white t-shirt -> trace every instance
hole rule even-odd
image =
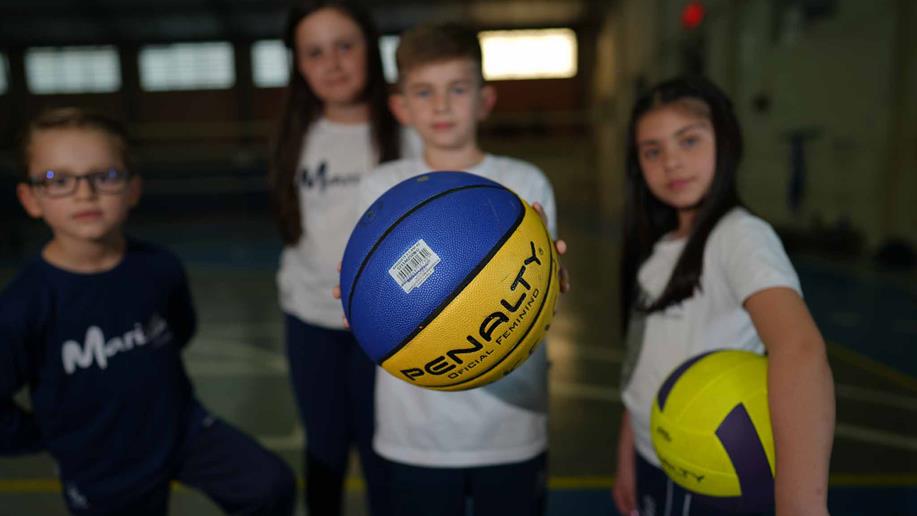
[[[343,310],[340,302],[331,296],[332,288],[338,284],[337,266],[340,261],[350,233],[363,210],[357,210],[356,201],[361,180],[376,166],[378,160],[374,149],[369,123],[341,124],[322,119],[315,122],[307,131],[294,181],[301,210],[303,235],[296,244],[283,248],[277,279],[281,309],[308,323],[328,328],[343,329]],[[416,156],[418,147],[416,133],[402,130],[402,155]]]
[[[633,314],[628,337],[628,355],[637,358],[623,392],[623,401],[630,413],[637,451],[650,462],[659,465],[650,437],[650,415],[652,404],[660,386],[670,372],[688,358],[710,350],[728,348],[764,353],[764,347],[743,304],[752,294],[771,287],[788,287],[802,294],[798,278],[777,235],[766,222],[741,208],[735,208],[724,216],[712,231],[705,246],[700,288],[692,297],[663,311],[645,315]],[[638,281],[642,296],[649,301],[657,300],[665,287],[687,240],[663,238],[654,247],[652,254],[639,269]]]
[[[385,458],[402,463],[428,467],[468,467],[519,462],[536,456],[547,448],[547,355],[543,341],[529,359],[509,375],[487,386],[466,391],[444,392],[423,389],[396,378],[379,367],[376,382],[376,427],[373,447]],[[505,186],[530,203],[539,202],[544,208],[551,236],[556,235],[556,208],[551,184],[539,169],[527,163],[510,158],[487,155],[481,163],[467,171],[495,181]],[[431,171],[423,160],[415,157],[381,165],[362,184],[359,204],[361,212],[390,187],[404,180]]]

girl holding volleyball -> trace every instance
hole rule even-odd
[[[704,78],[679,78],[658,84],[636,102],[630,119],[626,169],[626,196],[620,294],[628,352],[622,375],[624,411],[619,437],[617,475],[612,495],[621,514],[718,514],[715,508],[703,506],[665,476],[651,442],[649,419],[653,399],[667,375],[688,358],[717,348],[730,347],[768,354],[768,395],[776,449],[775,501],[777,514],[827,514],[827,482],[835,414],[833,386],[823,340],[802,299],[798,278],[773,228],[744,208],[737,193],[736,176],[742,152],[742,135],[729,98]]]
[[[360,454],[372,515],[386,514],[384,462],[373,452],[371,444],[374,429],[373,394],[375,365],[364,354],[344,326],[342,306],[328,295],[338,281],[337,265],[357,216],[355,197],[362,177],[379,163],[401,157],[401,130],[387,108],[388,93],[378,49],[376,29],[366,11],[340,0],[303,1],[289,11],[284,41],[292,53],[293,63],[285,109],[281,118],[268,178],[275,216],[285,245],[277,278],[281,307],[285,314],[286,345],[293,389],[306,432],[305,470],[306,482],[306,504],[309,514],[333,515],[341,512],[343,486],[351,443],[355,442]]]

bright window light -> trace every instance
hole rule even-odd
[[[570,78],[577,74],[577,44],[575,31],[569,29],[541,29],[537,30],[486,31],[478,34],[482,46],[484,75],[486,80],[564,78]]]
[[[115,46],[88,46],[86,47],[41,47],[26,49],[25,56],[26,80],[29,91],[38,94],[77,93],[96,93],[117,91],[121,85],[120,64]]]
[[[288,81],[291,57],[282,40],[263,40],[254,43],[252,47],[252,56],[253,78],[256,87],[281,87],[286,86]]]
[[[396,59],[396,51],[400,41],[400,37],[396,35],[382,35],[379,40],[379,44],[384,75],[386,79],[389,83],[394,83],[398,80],[398,75]]]
[[[8,66],[6,56],[0,52],[0,94],[5,94],[8,89]]]
[[[183,43],[149,46],[141,49],[139,56],[141,86],[144,91],[155,91],[214,89],[224,89],[232,87],[235,81],[232,44],[226,42],[209,42],[205,43]]]

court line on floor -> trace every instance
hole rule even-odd
[[[912,451],[917,451],[917,438],[910,435],[905,435],[839,422],[836,426],[835,432],[836,436],[876,445]],[[612,387],[600,387],[573,383],[555,382],[550,386],[552,394],[567,396],[588,400],[620,403],[620,391]],[[884,404],[914,410],[917,403],[913,398],[908,398],[850,386],[842,385],[837,390],[838,397],[846,399],[850,397],[861,400],[865,397],[873,399],[879,399],[883,396],[889,396]]]
[[[189,354],[185,362],[190,374],[194,377],[216,377],[285,376],[288,372],[287,358],[277,351],[264,349],[239,341],[234,342],[230,339],[220,340],[210,337],[200,338],[196,347],[189,348]]]
[[[917,437],[838,422],[835,431],[836,436],[876,445],[912,451],[917,451]],[[551,386],[551,394],[585,400],[615,403],[620,403],[620,392],[617,388],[587,385],[568,382],[554,382]],[[295,425],[287,435],[258,435],[257,440],[273,451],[297,451],[302,449],[304,440],[302,427]],[[888,400],[888,404],[902,408],[914,410],[917,403],[912,399],[899,396],[898,404],[894,399]],[[847,399],[854,388],[850,386],[840,386],[837,391],[839,398]],[[860,391],[868,392],[871,400],[885,396],[879,392],[860,389]],[[858,392],[854,398],[863,400],[863,392]]]
[[[278,435],[274,436],[270,435],[255,436],[259,443],[275,452],[280,451],[301,451],[305,443],[304,432],[302,428],[299,424],[295,424],[290,433],[286,435]]]
[[[900,474],[853,474],[839,473],[829,475],[829,487],[917,487],[917,474],[906,473]],[[613,485],[615,477],[610,475],[608,476],[553,476],[549,478],[549,488],[556,490],[597,490],[610,489]]]
[[[250,338],[230,337],[218,337],[210,335],[203,335],[197,339],[189,349],[193,356],[201,357],[206,356],[215,356],[246,359],[260,358],[266,362],[271,362],[279,360],[285,363],[286,359],[285,355],[279,351],[256,346],[249,343]]]
[[[917,452],[917,438],[907,435],[903,435],[850,424],[841,423],[837,423],[835,429],[835,436],[847,438],[882,446],[908,450]]]
[[[849,400],[865,402],[875,405],[881,405],[904,410],[917,411],[917,397],[899,395],[885,391],[867,388],[846,384],[836,384],[835,389],[838,397]]]
[[[286,357],[280,351],[268,350],[228,338],[218,339],[212,336],[203,336],[196,347],[200,352],[195,355],[195,347],[191,348],[189,365],[199,368],[205,376],[224,376],[240,373],[247,376],[277,373],[281,374],[287,371]],[[885,364],[839,344],[829,343],[828,348],[829,354],[855,367],[879,376],[895,384],[917,392],[917,379],[899,371]],[[570,357],[616,363],[621,361],[621,353],[616,350],[595,346],[551,345],[553,358]],[[194,365],[195,359],[204,356],[224,356],[228,358],[245,359],[247,365],[249,360],[261,358],[270,371],[253,368],[248,369],[234,365],[222,369],[217,365],[210,363],[206,366]],[[885,400],[872,397],[869,401],[881,404],[890,404]],[[913,405],[913,400],[902,398],[902,402],[910,409]],[[857,397],[851,389],[851,397]]]
[[[827,348],[829,356],[833,356],[853,366],[879,376],[897,385],[908,389],[917,393],[917,379],[892,367],[851,349],[845,346],[833,343],[829,343]]]
[[[198,364],[190,363],[189,368],[195,376],[254,376],[283,374],[287,366],[280,353],[253,347],[237,342],[224,342],[221,346],[209,345],[201,346],[210,351],[218,348],[229,359],[249,359],[244,362],[233,362],[226,364],[207,362]],[[837,436],[879,445],[917,451],[917,440],[910,436],[842,423],[837,423]],[[917,400],[911,397],[839,383],[836,387],[837,397],[842,398],[913,411],[917,409]],[[620,403],[620,391],[613,387],[554,381],[550,387],[552,394],[584,400]],[[898,385],[904,384],[910,388],[914,380],[882,364],[851,350],[832,344],[828,347],[830,353],[857,367],[879,375]],[[302,433],[294,428],[293,433],[285,436],[263,436],[259,438],[269,448],[277,450],[295,450],[301,448]],[[617,358],[614,353],[591,348],[585,354],[610,360]],[[251,359],[263,359],[265,363],[253,367]],[[560,353],[567,354],[576,352],[566,347]],[[262,365],[268,365],[268,370],[263,369]]]
[[[236,362],[234,363],[212,363],[202,362],[196,364],[190,363],[186,366],[188,371],[192,378],[196,380],[220,378],[235,378],[252,377],[275,378],[286,378],[287,370],[265,365],[254,365]]]
[[[904,396],[886,391],[866,388],[845,384],[836,384],[836,392],[838,397],[843,399],[866,402],[876,405],[882,405],[898,409],[917,411],[917,397]],[[555,381],[550,384],[550,393],[581,399],[599,401],[620,402],[620,392],[618,388],[603,386],[597,386],[567,382],[561,382]]]
[[[279,353],[251,347],[238,343],[225,343],[223,349],[230,359],[255,358],[268,358],[267,362],[271,364],[268,371],[252,366],[250,361],[226,364],[210,363],[189,367],[195,375],[212,376],[227,376],[247,374],[259,375],[283,373]],[[917,441],[914,437],[850,424],[838,423],[836,430],[837,436],[877,445],[902,449],[917,451]],[[917,399],[881,391],[838,383],[836,391],[839,398],[856,400],[908,410],[917,410]],[[620,403],[620,392],[617,388],[576,383],[554,381],[551,385],[551,394],[585,400]],[[278,435],[259,436],[259,440],[273,450],[299,450],[303,443],[302,430],[296,427],[289,435]],[[875,368],[875,364],[869,361],[863,361],[852,351],[846,358],[856,357],[854,364],[860,367]],[[877,370],[883,377],[887,377],[889,371]]]
[[[580,399],[594,401],[602,401],[620,403],[621,397],[620,390],[613,387],[592,385],[569,382],[563,382],[555,381],[549,383],[549,390],[551,395],[558,395]]]
[[[581,360],[599,361],[611,363],[620,363],[623,359],[623,353],[616,348],[592,345],[575,345],[565,341],[558,342],[552,340],[548,345],[549,358],[552,360],[563,358],[569,358]]]
[[[832,474],[829,481],[831,487],[917,487],[917,474],[876,474],[872,475],[862,474]]]
[[[829,487],[917,487],[917,474],[842,474],[830,474]],[[61,488],[59,481],[53,478],[25,478],[21,479],[0,479],[0,494],[60,494]],[[615,476],[551,476],[548,480],[548,488],[555,491],[568,490],[593,490],[600,491],[610,489],[613,485]],[[346,491],[365,491],[365,484],[362,478],[357,476],[348,476],[345,483]],[[173,482],[173,487],[179,491],[190,490],[177,482]],[[297,482],[301,488],[304,484],[303,477],[298,477]]]

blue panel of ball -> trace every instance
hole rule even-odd
[[[437,172],[425,175],[425,180],[410,179],[397,185],[382,195],[364,214],[348,242],[341,273],[342,303],[355,336],[374,361],[378,362],[391,353],[444,305],[468,277],[472,276],[513,230],[523,214],[523,207],[516,195],[496,183],[472,174],[453,172]],[[421,238],[440,259],[433,273],[420,286],[407,294],[388,270]]]

